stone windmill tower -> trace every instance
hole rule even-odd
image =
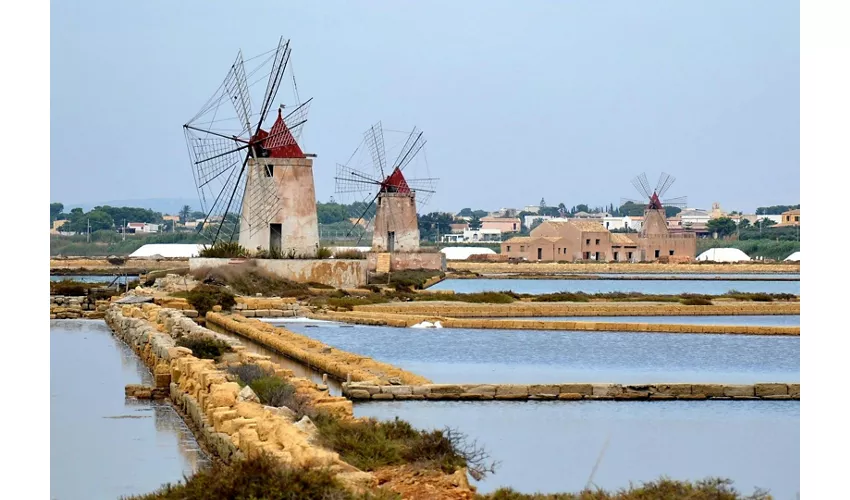
[[[304,153],[299,142],[311,100],[301,102],[289,63],[291,51],[290,42],[281,38],[277,48],[251,59],[244,59],[240,51],[220,87],[196,116],[185,125],[184,129],[199,197],[206,216],[200,231],[214,243],[221,241],[236,241],[250,251],[266,250],[285,256],[314,257],[319,245],[319,239],[312,165],[313,155]],[[294,104],[278,106],[277,117],[270,126],[265,125],[281,84],[291,76]],[[260,108],[253,112],[251,95],[257,75],[269,75],[265,89],[259,100]]]
[[[644,172],[631,181],[638,192],[643,196],[645,201],[640,201],[627,199],[623,201],[639,205],[644,205],[644,219],[640,233],[641,238],[656,236],[665,236],[669,234],[664,206],[684,208],[687,202],[687,197],[681,197],[662,200],[661,198],[669,189],[675,181],[675,178],[666,173],[662,173],[655,188],[651,188]]]
[[[337,164],[336,187],[336,194],[357,193],[366,194],[364,201],[368,200],[366,208],[355,223],[355,228],[366,214],[375,206],[375,216],[369,224],[373,233],[372,250],[376,252],[412,252],[419,249],[420,232],[418,227],[417,206],[425,205],[434,191],[437,178],[406,178],[404,171],[417,158],[425,143],[422,132],[415,128],[408,134],[393,163],[387,164],[382,126],[380,121],[365,132],[363,142],[357,150],[368,149],[371,157],[374,173],[368,173],[348,165]]]

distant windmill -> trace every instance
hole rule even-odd
[[[419,248],[419,234],[417,212],[417,204],[422,207],[435,192],[436,178],[407,178],[403,172],[417,159],[426,142],[421,131],[415,128],[408,134],[394,161],[388,165],[382,126],[379,121],[365,132],[363,141],[352,156],[356,156],[358,151],[369,150],[373,172],[369,173],[356,168],[361,165],[337,165],[336,194],[357,193],[361,195],[366,206],[354,224],[356,228],[376,203],[374,219],[366,226],[372,226],[373,234],[372,249],[379,252],[412,251]]]
[[[679,197],[661,200],[675,181],[675,177],[662,172],[655,188],[651,188],[645,173],[640,174],[631,181],[636,190],[643,196],[645,201],[622,198],[621,204],[629,203],[644,207],[644,221],[641,228],[641,236],[664,234],[668,234],[666,219],[665,207],[685,208],[687,204],[687,197]]]

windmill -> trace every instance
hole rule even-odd
[[[668,234],[665,211],[665,207],[671,207],[684,208],[687,203],[687,197],[680,197],[661,200],[675,181],[675,177],[662,172],[655,188],[651,188],[645,173],[640,174],[631,181],[636,190],[643,196],[645,201],[639,201],[625,198],[621,200],[621,204],[629,203],[644,207],[644,221],[639,235],[644,238],[648,235]]]
[[[275,49],[245,60],[240,50],[220,86],[196,115],[183,126],[194,178],[205,219],[199,230],[212,243],[237,240],[250,251],[259,248],[285,250],[302,254],[314,253],[318,245],[318,229],[315,210],[315,195],[312,174],[312,156],[303,152],[299,143],[311,100],[301,102],[290,60],[290,41],[281,37]],[[282,84],[290,76],[293,84],[289,104],[279,104],[275,120],[270,125],[272,108]],[[264,92],[256,85],[266,81]]]
[[[438,179],[426,177],[420,178],[407,178],[404,173],[411,164],[418,163],[425,155],[419,155],[426,142],[421,131],[414,127],[406,136],[392,162],[388,164],[382,125],[379,121],[367,130],[361,143],[352,155],[352,160],[360,152],[368,150],[373,172],[363,171],[364,165],[368,170],[368,159],[359,163],[337,164],[336,194],[355,194],[364,195],[363,202],[366,206],[353,226],[357,227],[375,204],[375,216],[367,226],[372,226],[373,236],[372,249],[377,252],[414,251],[419,248],[419,234],[417,212],[417,204],[424,206],[434,193],[434,188]]]

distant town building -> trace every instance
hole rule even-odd
[[[540,206],[525,206],[523,209],[524,212],[529,212],[537,214],[540,210]]]
[[[176,222],[174,223],[180,222],[180,216],[176,215],[163,215],[162,218],[164,221],[169,222],[167,221]]]
[[[800,226],[800,209],[794,209],[781,213],[781,222],[772,227],[779,227]]]
[[[445,243],[484,243],[501,242],[502,238],[502,232],[497,229],[486,229],[472,230],[467,228],[460,233],[445,234],[441,236],[441,241]]]
[[[539,221],[543,221],[553,219],[553,216],[537,215],[525,215],[523,218],[523,225],[529,229],[535,222]]]
[[[159,232],[160,227],[158,224],[154,224],[141,222],[129,222],[126,227],[131,230],[135,233],[155,233]]]
[[[464,232],[464,231],[469,229],[469,223],[465,221],[461,222],[457,222],[450,224],[451,233],[455,234],[459,234]]]
[[[516,232],[521,231],[521,220],[515,217],[495,217],[489,216],[480,219],[481,225],[481,229],[486,230],[492,230],[496,229],[503,233]]]
[[[69,221],[65,219],[60,219],[62,220],[54,220],[52,226],[51,230],[51,234],[58,234],[60,233],[59,229],[66,223]]]

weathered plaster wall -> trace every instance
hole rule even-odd
[[[394,232],[394,252],[411,252],[419,249],[420,236],[416,208],[415,197],[414,193],[382,193],[378,196],[374,223],[372,249],[377,252],[390,252],[388,232]]]
[[[291,251],[296,256],[303,258],[315,257],[319,244],[318,225],[312,163],[311,158],[262,158],[259,163],[251,160],[248,166],[246,190],[243,198],[242,221],[252,221],[252,210],[274,214],[271,218],[266,215],[258,215],[257,218],[263,221],[259,227],[249,227],[247,223],[240,226],[239,243],[248,250],[269,249],[270,241],[269,223],[281,224],[281,249],[285,256]],[[269,191],[276,191],[279,202],[279,211],[267,212],[268,207],[262,206],[272,202],[265,193]],[[264,172],[267,164],[273,167],[273,176],[267,177]]]
[[[390,270],[395,271],[421,269],[443,271],[447,270],[445,254],[439,252],[395,252],[390,254]],[[368,267],[369,271],[374,271],[377,269],[378,253],[369,253],[367,256]]]
[[[327,259],[255,259],[257,266],[280,277],[303,283],[315,282],[339,288],[354,288],[365,285],[367,281],[367,260]],[[245,263],[244,259],[193,258],[188,261],[192,271],[205,267],[217,267]]]

